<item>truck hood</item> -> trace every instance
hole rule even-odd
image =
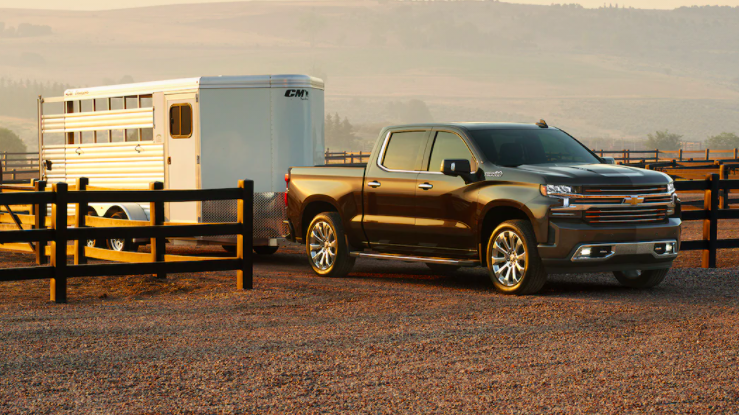
[[[517,169],[542,175],[548,184],[569,184],[574,185],[597,184],[665,184],[671,181],[668,175],[660,172],[632,167],[606,164],[584,164],[578,165],[553,164],[549,165],[521,165]]]

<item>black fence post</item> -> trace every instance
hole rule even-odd
[[[703,250],[702,259],[702,268],[716,268],[716,263],[718,240],[717,232],[718,226],[719,192],[719,188],[720,182],[719,175],[714,173],[706,176],[709,183],[710,190],[707,190],[704,199],[704,207],[707,211],[707,219],[704,220],[703,233],[703,240],[708,242],[708,249]]]
[[[88,213],[88,204],[85,200],[75,204],[75,227],[79,229],[86,227],[86,217]],[[76,265],[87,264],[87,259],[85,249],[87,245],[87,240],[74,240],[74,264]],[[89,178],[77,178],[76,183],[78,192],[85,192],[89,183]]]
[[[32,205],[32,212],[34,216],[34,229],[46,229],[47,204],[38,204]],[[43,265],[48,263],[48,257],[46,254],[46,249],[47,241],[41,241],[36,242],[35,251],[36,261],[37,265]],[[34,192],[44,192],[46,188],[46,181],[34,181]]]
[[[51,265],[53,268],[53,277],[50,283],[50,301],[58,303],[67,303],[67,241],[66,234],[68,210],[68,187],[66,183],[57,183],[52,186],[55,194],[55,199],[52,210],[52,226],[54,230],[54,239],[51,243]]]
[[[239,182],[239,189],[241,189],[241,195],[238,201],[238,222],[241,226],[241,230],[237,237],[237,257],[240,263],[240,267],[237,271],[237,290],[253,289],[253,222],[254,186],[253,181],[249,180],[243,180]]]
[[[166,239],[160,236],[160,237],[151,238],[151,254],[153,262],[165,262]],[[164,224],[164,202],[162,201],[150,203],[150,226],[160,226]],[[165,185],[161,182],[150,183],[150,190],[163,190]],[[166,279],[167,275],[166,273],[157,273],[155,277],[161,279]]]

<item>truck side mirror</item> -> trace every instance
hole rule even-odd
[[[615,162],[615,158],[611,157],[603,157],[601,158],[605,164],[616,164]]]
[[[467,175],[471,174],[471,168],[470,161],[466,159],[444,159],[442,166],[442,172],[444,175],[453,176]]]

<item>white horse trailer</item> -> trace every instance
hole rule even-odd
[[[269,75],[261,76],[206,77],[67,90],[62,98],[39,98],[39,143],[42,180],[74,184],[77,178],[88,177],[90,186],[119,189],[148,189],[151,182],[162,181],[167,189],[202,189],[232,187],[241,179],[253,179],[255,188],[254,246],[257,252],[274,253],[279,238],[286,236],[284,195],[285,187],[284,177],[289,167],[322,164],[324,155],[324,85],[320,79],[302,75]],[[165,207],[165,219],[171,222],[198,223],[236,221],[236,201],[172,203]],[[95,204],[89,214],[135,220],[149,220],[148,204]],[[235,243],[235,237],[224,236],[172,241],[181,244],[220,244],[227,247]],[[109,240],[109,248],[120,250],[134,249],[149,240]]]

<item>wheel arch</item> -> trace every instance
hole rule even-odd
[[[340,212],[337,205],[336,201],[330,198],[317,195],[314,197],[309,199],[304,202],[300,218],[301,218],[300,229],[300,236],[305,239],[308,226],[313,219],[319,214],[325,212]]]
[[[149,221],[149,217],[148,212],[139,205],[137,204],[114,204],[112,205],[102,205],[92,206],[99,216],[109,217],[118,212],[124,212],[129,220]]]
[[[502,223],[509,220],[526,220],[531,224],[538,240],[539,238],[538,231],[538,227],[534,226],[536,219],[532,212],[522,203],[511,200],[498,200],[486,205],[481,215],[483,220],[479,221],[479,227],[478,231],[479,239],[479,252],[481,261],[485,262],[488,241],[492,232]]]

